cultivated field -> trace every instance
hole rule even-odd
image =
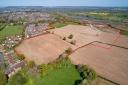
[[[68,40],[71,40],[67,38],[70,34],[74,34],[72,35],[74,36],[72,40],[76,40],[76,46],[79,47],[87,44],[94,41],[98,41],[111,44],[117,45],[121,46],[126,47],[128,48],[128,38],[125,36],[119,34],[119,31],[115,31],[114,29],[113,33],[111,29],[111,32],[107,30],[109,32],[104,32],[100,30],[99,30],[92,26],[88,26],[74,25],[70,25],[63,27],[59,29],[54,29],[49,31],[54,32],[54,34],[59,35],[57,36],[66,37],[68,42]]]
[[[67,38],[66,39],[67,41],[71,39],[68,39],[67,37],[71,34],[73,34],[73,39],[72,40],[76,40],[76,46],[79,47],[83,45],[87,44],[96,40],[97,40],[98,37],[96,35],[101,32],[98,30],[93,30],[89,28],[91,27],[87,26],[73,25],[70,25],[63,27],[59,29],[54,29],[49,31],[54,32],[54,34],[55,34],[62,37],[62,38],[65,37]]]
[[[93,43],[91,44],[79,49],[73,53],[70,57],[70,58],[74,64],[86,64],[94,68],[98,74],[108,79],[118,83],[122,85],[128,85],[127,79],[128,75],[128,67],[127,69],[128,63],[128,49],[121,48],[113,46],[113,47],[110,48],[112,49],[106,49],[99,47],[93,45],[98,45],[106,47],[110,47],[109,46],[104,44],[98,43]]]
[[[26,58],[26,60],[31,60],[35,61],[36,64],[48,63],[54,60],[59,57],[60,54],[64,52],[67,48],[71,47],[73,48],[75,47],[70,44],[62,40],[57,36],[52,34],[45,34],[47,35],[43,35],[36,37],[25,40],[17,47],[15,49],[18,54],[24,54]]]
[[[24,54],[26,58],[26,60],[31,60],[35,61],[36,64],[48,63],[55,60],[55,59],[59,57],[60,54],[64,52],[67,48],[71,47],[74,51],[72,52],[74,53],[69,56],[74,64],[86,64],[92,67],[96,70],[98,74],[108,79],[118,83],[122,85],[126,85],[128,84],[127,80],[128,74],[128,67],[127,69],[128,63],[128,39],[126,36],[120,35],[119,31],[107,29],[107,33],[106,31],[99,30],[94,27],[90,25],[91,26],[72,25],[67,25],[69,26],[61,27],[63,28],[48,30],[52,33],[50,34],[46,34],[28,39],[25,40],[17,47],[15,49],[18,54]],[[70,44],[69,42],[73,40],[77,41],[75,45]],[[72,40],[68,38],[71,33],[73,36]],[[107,44],[118,45],[116,46],[111,46],[103,43],[109,43]],[[65,36],[66,40],[62,40]],[[102,43],[94,42],[97,41],[102,42]],[[118,46],[126,47],[124,48],[122,48]]]

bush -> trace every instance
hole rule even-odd
[[[69,55],[73,52],[72,48],[67,48],[69,49],[65,50],[65,53]]]
[[[86,79],[84,78],[91,80],[95,80],[96,78],[96,72],[91,68],[86,65],[84,65],[80,68],[82,72],[81,73],[83,78]]]
[[[75,85],[81,85],[82,80],[76,80],[74,84]]]
[[[88,66],[86,65],[80,65],[78,66],[77,67],[77,68],[80,74],[84,81],[85,79],[87,84],[87,85],[91,85],[91,82],[97,78],[97,74],[96,74],[95,70],[94,70]]]
[[[35,66],[35,62],[33,61],[29,61],[27,64],[29,68],[33,68]]]
[[[64,37],[63,40],[66,40],[66,37]]]
[[[74,45],[76,44],[76,41],[74,40],[70,42],[73,46]]]
[[[47,74],[49,70],[50,66],[49,68],[50,65],[46,64],[42,64],[38,66],[38,69],[39,71],[42,75],[43,76]]]
[[[26,57],[22,54],[19,54],[18,57],[19,60],[24,60],[25,58]]]
[[[25,85],[26,81],[27,83],[27,78],[28,78],[25,74],[24,72],[20,71],[19,72],[10,77],[9,82],[8,80],[8,85]]]
[[[70,39],[74,38],[73,37],[73,35],[71,34],[67,37]]]

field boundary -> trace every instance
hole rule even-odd
[[[73,53],[81,48],[82,48],[89,45],[95,46],[101,48],[108,49],[106,50],[111,49],[112,46],[124,49],[127,49],[128,51],[128,48],[126,47],[115,45],[111,44],[98,41],[94,41],[89,43],[79,47],[74,50],[73,49]],[[97,45],[92,44],[95,43],[95,42],[104,44],[109,45],[111,46],[109,47],[108,47]]]
[[[110,45],[109,49],[112,49],[111,48],[112,46],[124,49],[127,49],[128,51],[128,48],[124,47],[111,44],[107,43],[105,43],[97,41],[94,41],[92,42],[77,48],[74,50],[73,51],[70,55],[77,51],[78,50],[84,47],[89,45],[93,45],[94,47],[94,44],[93,43],[97,42],[98,43],[107,44],[105,45]],[[120,85],[120,84],[116,82],[104,77],[100,75],[98,75],[98,77],[104,80],[116,85]],[[103,48],[108,49],[107,47],[100,47],[98,48]],[[98,46],[97,44],[96,48]]]
[[[112,48],[113,44],[115,44],[119,39],[121,35],[120,32],[121,34],[121,30],[117,29],[118,30],[116,38],[114,39],[111,46],[109,47],[102,46],[100,45],[96,45],[92,44],[92,45],[97,47],[107,49],[105,50],[110,50]],[[99,30],[93,26],[94,25],[90,24],[90,27],[95,30]]]
[[[107,49],[105,50],[110,50],[112,47],[112,45],[113,47],[115,43],[118,42],[119,39],[121,35],[120,32],[120,31],[119,29],[117,37],[114,39],[110,47],[100,46],[102,45],[96,45],[92,44],[92,45],[97,47]],[[108,43],[107,45],[109,45]],[[98,41],[97,40],[97,42],[98,42]],[[119,46],[118,45],[118,47],[119,47]]]
[[[117,85],[121,85],[118,83],[113,81],[106,78],[102,76],[98,75],[98,77],[104,80],[114,84]]]
[[[128,50],[128,48],[126,47],[115,45],[111,44],[98,41],[95,41],[95,42],[103,44],[110,45],[110,46],[109,50],[112,46],[116,47],[126,49]],[[94,45],[94,44],[93,43],[93,45]]]

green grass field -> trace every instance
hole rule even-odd
[[[22,34],[23,31],[22,26],[17,25],[15,26],[7,26],[2,30],[0,32],[0,39],[2,39],[8,36],[13,36],[17,34]]]
[[[57,85],[73,85],[75,81],[76,80],[77,80],[81,79],[78,72],[77,72],[75,68],[71,67],[73,68],[66,69],[68,68],[54,70],[48,73],[48,75],[44,77],[41,81],[41,84],[44,85],[52,85],[50,84]]]
[[[66,26],[66,24],[62,23],[54,23],[53,26],[55,28],[60,28]]]
[[[60,28],[70,24],[77,25],[78,25],[78,22],[73,21],[75,22],[71,21],[67,21],[64,23],[60,23],[58,22],[53,24],[53,27],[56,28]]]
[[[113,21],[120,22],[124,20],[128,17],[127,15],[124,15],[120,13],[115,14],[107,13],[109,14],[105,13],[104,14],[102,13],[96,13],[94,14],[88,13],[88,16],[93,18],[98,19],[104,20]]]
[[[75,82],[75,80],[80,80],[81,78],[79,72],[78,72],[76,68],[75,70],[75,66],[71,64],[72,63],[68,60],[64,60],[59,63],[55,65],[56,64],[54,64],[57,68],[52,69],[52,71],[49,67],[47,70],[47,74],[40,77],[39,75],[39,77],[34,79],[35,85],[73,85]],[[52,66],[53,66],[53,64],[49,65]],[[44,72],[43,70],[42,72]],[[30,81],[32,81],[31,79]]]

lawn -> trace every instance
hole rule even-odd
[[[0,39],[2,39],[8,36],[13,36],[17,34],[22,34],[23,31],[22,26],[18,25],[14,25],[16,26],[7,26],[2,30],[0,32]]]
[[[62,69],[54,70],[48,74],[48,75],[43,78],[41,82],[42,84],[43,85],[52,85],[50,84],[57,85],[73,85],[75,81],[76,80],[77,80],[81,79],[78,72],[77,73],[76,69],[72,68],[68,69],[64,68],[66,69]]]
[[[77,21],[67,21],[64,23],[58,23],[58,22],[53,24],[53,27],[56,28],[60,28],[70,24],[78,25],[79,22]]]
[[[38,83],[38,85],[73,85],[75,82],[75,80],[80,80],[81,78],[78,72],[75,68],[75,66],[70,63],[72,62],[66,61],[65,60],[61,62],[60,67],[61,68],[58,68],[48,71],[47,75],[46,75],[41,78],[39,79],[41,79]]]
[[[60,28],[66,26],[66,24],[62,23],[55,23],[54,22],[53,27],[58,28]]]

